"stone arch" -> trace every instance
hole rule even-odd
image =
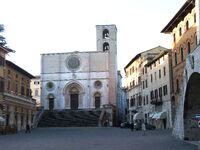
[[[179,96],[177,100],[176,114],[174,124],[173,131],[173,135],[181,139],[192,140],[200,140],[199,132],[200,132],[199,128],[197,128],[197,120],[195,120],[195,116],[197,113],[200,114],[199,110],[195,110],[195,106],[196,107],[200,108],[200,103],[198,99],[200,98],[200,95],[197,89],[200,84],[200,65],[199,61],[200,53],[200,49],[198,46],[196,49],[189,54],[187,59],[186,60],[185,67],[183,75],[183,85],[181,85],[181,90],[179,94]],[[197,131],[195,133],[194,129],[195,130]]]
[[[109,38],[109,30],[108,29],[104,29],[103,32],[103,39],[108,38]]]
[[[82,107],[83,105],[83,101],[84,89],[80,82],[75,81],[71,81],[64,87],[63,94],[65,98],[65,108],[68,109],[78,109]]]
[[[101,106],[101,97],[102,97],[100,92],[95,92],[93,96],[94,101],[94,105],[95,109],[99,109]]]
[[[53,110],[55,106],[55,98],[54,94],[50,93],[47,97],[48,101],[49,110]]]
[[[105,42],[103,45],[103,51],[108,51],[110,48],[109,43]]]
[[[200,74],[196,72],[193,72],[188,81],[185,94],[184,111],[183,115],[184,123],[184,138],[187,140],[200,140],[200,130],[198,127],[197,120],[194,119],[196,115],[196,114],[200,114],[200,91],[199,93],[200,85]]]

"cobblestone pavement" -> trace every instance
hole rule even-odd
[[[77,128],[41,128],[33,129],[31,133],[27,133],[21,132],[17,134],[13,135],[4,135],[0,136],[0,150],[197,150],[197,146],[178,140],[171,136],[169,131],[146,131],[144,136],[143,131],[135,131],[131,132],[129,129],[111,128]]]

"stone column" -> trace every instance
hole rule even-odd
[[[197,32],[196,30],[197,40],[197,45],[199,45],[200,41],[200,0],[195,0],[195,6],[196,16],[196,20],[197,30],[196,28]]]

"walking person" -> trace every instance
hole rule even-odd
[[[29,124],[27,124],[26,127],[26,133],[31,133]]]
[[[134,124],[135,123],[131,122],[130,126],[132,133],[134,129]]]
[[[146,126],[144,121],[142,122],[142,126],[143,136],[147,135],[146,134],[145,132],[146,130]]]

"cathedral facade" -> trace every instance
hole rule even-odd
[[[104,108],[109,105],[110,106],[116,106],[117,92],[117,30],[115,25],[96,25],[97,40],[97,51],[82,52],[74,51],[76,52],[58,53],[50,53],[41,55],[41,104],[45,110],[52,110],[75,109],[97,109]]]

